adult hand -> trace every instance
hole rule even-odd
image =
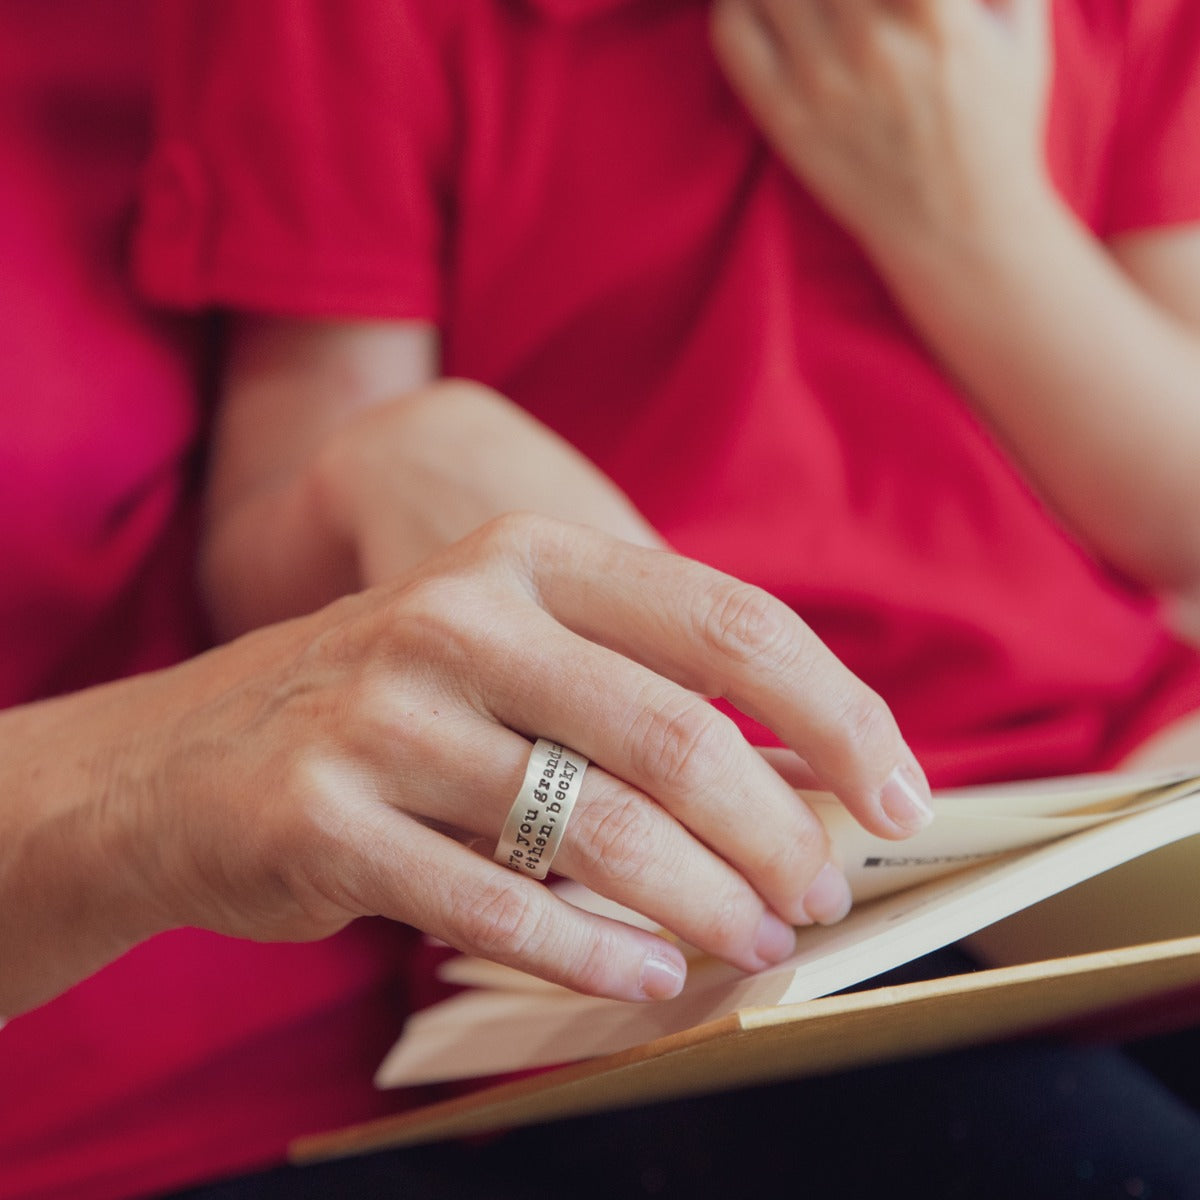
[[[1041,150],[1050,76],[1049,0],[715,0],[711,33],[716,54],[733,86],[778,153],[830,212],[874,253],[883,253],[899,239],[948,236],[1012,217],[1027,200],[1048,186]]]
[[[724,696],[775,730],[868,827],[898,837],[925,793],[924,780],[884,704],[842,667],[790,610],[764,593],[687,560],[548,519],[518,515],[493,522],[413,575],[240,639],[176,668],[1,716],[0,828],[10,853],[0,869],[0,1013],[35,1004],[156,930],[188,925],[261,940],[318,938],[367,913],[407,922],[455,946],[586,992],[627,999],[669,997],[681,987],[686,966],[677,948],[658,936],[582,912],[488,857],[520,786],[533,737],[544,735],[592,759],[554,869],[650,917],[689,942],[750,971],[780,959],[793,949],[792,924],[836,920],[849,898],[812,811],[702,696]]]

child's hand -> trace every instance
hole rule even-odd
[[[585,524],[636,544],[658,548],[664,543],[623,493],[597,467],[562,439],[501,395],[473,382],[452,380],[437,383],[362,412],[339,429],[319,455],[316,468],[332,521],[356,551],[361,585],[368,586],[391,579],[497,516],[521,510]]]
[[[221,638],[316,609],[341,595],[391,579],[497,516],[520,511],[559,517],[643,546],[661,548],[662,540],[619,488],[570,444],[502,396],[475,382],[438,379],[440,353],[436,331],[421,322],[271,318],[242,318],[232,342],[224,399],[218,412],[208,480],[207,517],[201,555],[201,579],[214,629]]]
[[[715,0],[712,24],[714,49],[731,82],[780,156],[835,216],[875,254],[911,238],[983,235],[1047,183],[1041,148],[1050,74],[1049,0]]]

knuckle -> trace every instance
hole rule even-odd
[[[343,802],[346,769],[331,756],[308,753],[277,764],[271,772],[270,798],[256,808],[255,819],[244,824],[236,851],[225,858],[226,874],[237,871],[233,864],[244,855],[253,862],[252,875],[255,904],[261,911],[293,912],[304,923],[338,922],[365,911],[352,886],[357,875],[356,848],[363,840],[355,816]]]
[[[599,995],[605,993],[613,976],[613,963],[619,960],[620,955],[615,938],[611,932],[601,929],[589,935],[580,946],[569,971],[571,987],[584,993]]]
[[[732,889],[710,900],[704,924],[707,949],[725,958],[735,957],[752,943],[754,932],[762,912],[761,905],[754,901],[741,889]]]
[[[709,644],[724,656],[740,665],[754,665],[769,659],[784,665],[791,662],[802,652],[801,623],[791,610],[762,590],[747,584],[727,585],[706,613],[703,632]]]
[[[464,943],[485,957],[506,960],[518,958],[535,949],[542,939],[541,924],[533,910],[533,897],[522,880],[501,876],[454,898],[454,922]]]
[[[702,699],[685,693],[658,706],[646,708],[635,718],[630,736],[630,757],[641,776],[674,793],[686,793],[705,788],[725,773],[731,746],[732,722]]]
[[[568,527],[556,519],[542,514],[525,511],[509,511],[491,518],[458,544],[457,551],[465,570],[477,576],[482,566],[489,571],[488,594],[493,598],[502,591],[541,604],[540,589],[548,568],[560,557]]]
[[[527,511],[511,511],[493,517],[479,528],[477,535],[485,550],[495,557],[507,557],[515,553],[522,562],[533,563],[552,552],[561,534],[558,523],[548,516]]]
[[[304,871],[313,861],[327,861],[343,843],[348,817],[338,795],[345,790],[345,768],[330,755],[312,751],[285,758],[272,772],[277,781],[276,802],[270,806],[269,818],[255,823],[263,852],[281,871]]]
[[[453,617],[472,608],[474,593],[465,580],[451,572],[431,572],[405,582],[383,600],[380,616],[392,629],[428,628],[435,636],[455,627]]]
[[[428,388],[428,392],[439,405],[448,400],[477,405],[504,405],[508,403],[502,395],[486,385],[470,378],[451,376],[440,380]]]
[[[786,895],[794,893],[797,881],[810,878],[827,857],[828,851],[827,837],[819,820],[798,820],[786,834],[776,839],[762,855],[755,871],[756,878],[762,882],[763,890]]]
[[[890,711],[879,695],[865,685],[858,684],[849,691],[838,710],[836,727],[840,732],[845,752],[858,754],[866,747],[877,746],[894,738],[898,733]]]
[[[413,662],[423,662],[432,667],[487,662],[492,651],[506,643],[498,610],[480,603],[482,592],[471,578],[451,572],[431,574],[409,583],[385,601],[381,613],[382,627],[371,649],[376,656],[383,647],[389,648],[391,661],[402,663],[408,676]]]
[[[652,864],[659,862],[662,836],[660,816],[646,798],[630,789],[622,788],[609,797],[593,798],[591,803],[579,806],[574,814],[573,849],[585,869],[590,873],[623,883],[641,878]]]

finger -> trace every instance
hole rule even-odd
[[[942,28],[947,17],[953,15],[953,9],[962,7],[964,0],[890,0],[890,7],[892,14],[906,21],[915,28],[928,31]],[[967,0],[972,4],[981,2],[981,0]],[[987,4],[990,0],[982,0],[982,3]]]
[[[542,523],[530,535],[531,566],[543,605],[564,625],[697,693],[726,699],[768,728],[809,763],[823,787],[835,793],[868,830],[886,837],[902,837],[929,822],[930,814],[928,783],[883,700],[847,670],[792,611],[765,592],[679,557],[616,543],[593,531]]]
[[[818,910],[815,915],[798,908],[788,924],[775,914],[739,872],[697,839],[647,794],[593,765],[587,774],[552,869],[650,918],[692,944],[749,972],[786,959],[795,949],[792,925],[843,914]],[[438,745],[417,751],[425,766],[424,777],[443,781],[437,791],[408,790],[397,801],[410,813],[445,832],[462,831],[478,837],[473,846],[489,857],[520,789],[531,748],[529,740],[503,727],[477,717],[453,723]]]
[[[754,7],[769,34],[776,42],[787,60],[797,65],[830,60],[837,52],[837,35],[839,19],[836,0],[832,3],[827,0],[754,0]],[[844,3],[854,4],[856,0],[843,0]]]
[[[584,993],[631,1001],[668,999],[678,994],[686,977],[686,962],[680,950],[653,933],[585,912],[558,899],[550,889],[489,861],[392,810],[375,805],[370,813],[345,814],[334,867],[340,878],[353,880],[354,903],[361,911],[412,924],[465,953],[479,955]],[[362,836],[354,836],[355,817],[364,817]]]
[[[760,128],[772,134],[788,125],[799,133],[804,113],[790,94],[791,80],[779,42],[757,8],[744,0],[715,0],[710,17],[710,38],[714,53],[731,86]]]
[[[1049,0],[994,0],[993,6],[1003,12],[1008,12],[1020,41],[1032,50],[1041,63],[1053,57],[1051,29],[1051,9]]]
[[[774,771],[792,788],[807,790],[818,790],[821,785],[811,767],[793,751],[780,747],[756,747],[757,751]]]
[[[408,762],[394,773],[399,783],[419,788],[421,777],[442,777],[456,765],[438,763],[434,749],[440,735],[465,748],[462,760],[480,759],[479,746],[444,721],[462,700],[531,738],[542,736],[570,745],[653,799],[742,876],[762,901],[792,924],[839,920],[849,906],[849,890],[843,875],[831,863],[824,828],[798,796],[750,748],[732,722],[692,694],[628,658],[572,633],[531,601],[528,588],[547,581],[534,560],[545,551],[533,545],[551,532],[573,546],[577,534],[592,544],[583,557],[604,577],[605,565],[595,556],[601,548],[625,553],[635,548],[593,531],[526,516],[497,521],[464,546],[444,556],[436,581],[398,585],[393,619],[381,630],[375,621],[366,627],[379,678],[372,688],[360,680],[358,692],[362,709],[387,712],[392,655],[407,670],[413,629],[421,630],[428,668],[441,656],[440,675],[446,702],[410,701],[404,688],[396,688],[395,734],[372,732],[352,753],[377,757],[379,742],[409,746]],[[745,900],[724,904],[736,917],[713,923],[714,933],[696,940],[730,959],[760,944],[743,932],[749,924],[758,935],[764,914]],[[686,891],[669,893],[654,912],[664,923],[683,930],[692,898]],[[656,569],[716,574],[662,552],[646,551]],[[690,728],[720,770],[708,771],[689,746]],[[478,564],[491,558],[496,569],[485,574],[481,597]],[[471,569],[458,578],[452,568],[456,557]],[[698,858],[681,850],[671,858],[681,864]],[[729,885],[711,890],[717,898],[729,895]],[[527,565],[524,579],[513,567],[523,559]],[[514,670],[514,647],[520,647],[520,670]],[[625,894],[632,906],[644,905],[636,894]]]
[[[546,653],[540,662],[526,665],[521,687],[499,694],[498,718],[531,734],[566,743],[655,801],[693,835],[733,867],[771,907],[793,924],[836,921],[849,909],[849,889],[830,863],[830,849],[823,825],[795,793],[748,744],[732,721],[692,692],[615,652],[574,635],[546,616],[543,628],[526,627]],[[642,868],[677,880],[688,889],[680,898],[688,901],[699,889],[688,886],[688,871],[700,871],[703,858],[695,848],[681,857],[677,843],[664,864],[633,844],[635,835],[661,844],[662,835],[647,811],[631,804],[594,828],[596,839],[602,839],[610,869],[630,879]],[[745,902],[736,905],[733,927],[744,930]],[[672,929],[686,916],[686,906],[674,905]],[[631,826],[623,844],[612,834],[624,823]],[[727,888],[721,888],[721,901],[731,903]]]
[[[795,950],[794,924],[811,924],[815,918],[802,911],[784,921],[731,865],[701,842],[645,793],[593,766],[585,780],[586,803],[578,804],[554,870],[648,917],[692,945],[751,973],[787,959]],[[840,919],[847,906],[828,913],[829,919]]]
[[[854,84],[857,70],[870,59],[874,36],[881,24],[894,16],[890,7],[884,0],[807,0],[799,4],[794,0],[756,0],[768,34],[779,46],[797,84],[805,88],[816,83],[828,91],[835,80],[846,86]]]
[[[774,136],[786,131],[796,138],[802,135],[809,96],[830,91],[843,74],[834,43],[832,26],[822,6],[814,0],[788,5],[786,11],[766,0],[716,0],[710,15],[710,39],[715,53],[730,82],[760,126]]]
[[[718,58],[734,84],[745,94],[756,95],[766,91],[777,91],[787,80],[780,43],[764,15],[756,5],[745,0],[715,0],[710,13],[710,39]]]

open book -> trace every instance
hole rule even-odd
[[[679,998],[651,1006],[585,997],[477,959],[461,957],[444,964],[447,977],[467,990],[412,1017],[376,1076],[379,1087],[392,1087],[555,1068],[353,1130],[307,1139],[294,1148],[298,1158],[347,1153],[809,1073],[1014,1034],[1200,985],[1200,771],[1086,776],[937,792],[933,825],[904,842],[883,841],[863,831],[831,796],[804,794],[824,822],[855,896],[855,910],[838,926],[800,930],[796,953],[787,962],[752,976],[691,952],[688,984]],[[977,957],[1001,967],[964,975],[845,993],[850,988],[950,943],[967,939]],[[565,900],[650,927],[643,918],[567,883]]]

